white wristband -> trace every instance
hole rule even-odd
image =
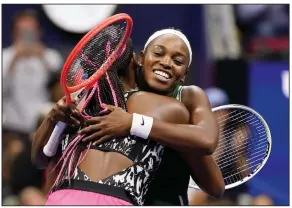
[[[153,118],[147,116],[134,113],[133,114],[132,125],[131,127],[130,134],[144,139],[147,139],[151,131],[153,123]]]

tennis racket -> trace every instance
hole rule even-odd
[[[110,68],[118,58],[122,55],[132,31],[133,22],[130,16],[126,14],[118,14],[108,18],[99,24],[85,35],[74,48],[68,57],[63,67],[60,80],[65,92],[66,99],[66,103],[70,105],[71,104],[71,95],[78,93],[75,99],[77,103],[85,96],[92,87]],[[51,157],[55,155],[60,141],[60,137],[67,125],[62,122],[58,122],[55,127],[43,151],[46,156]]]
[[[219,143],[213,155],[214,158],[222,173],[225,185],[225,189],[230,189],[246,182],[255,176],[265,165],[270,155],[272,142],[271,139],[271,134],[267,124],[260,114],[259,114],[254,110],[246,106],[230,104],[217,107],[212,109],[216,116],[220,128],[219,139]],[[199,189],[199,188],[192,178],[191,176],[189,186],[191,188]]]

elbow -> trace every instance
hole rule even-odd
[[[217,182],[213,183],[213,184],[210,189],[207,190],[209,191],[205,191],[209,196],[215,199],[220,199],[222,198],[225,191],[225,186],[223,178],[219,179],[221,180],[217,180]]]
[[[212,196],[212,197],[216,199],[220,199],[222,198],[225,191],[225,186],[223,178],[222,179],[218,184],[215,190],[213,191]]]
[[[210,185],[204,187],[200,186],[199,186],[206,194],[215,199],[220,199],[222,198],[225,191],[225,185],[223,179],[222,180],[221,179],[219,183],[218,181],[213,183],[214,184],[210,186]]]
[[[32,165],[38,169],[43,169],[47,168],[49,160],[50,159],[43,154],[41,153],[38,154],[34,151],[32,151],[31,155],[31,159]]]
[[[33,140],[32,139],[31,154],[31,162],[33,166],[39,169],[43,169],[47,168],[48,163],[49,161],[49,157],[46,156],[43,152],[43,145],[35,138],[38,138],[37,134],[35,134]]]
[[[36,148],[33,141],[31,151],[31,162],[34,167],[39,168],[39,164],[37,154],[37,146]]]
[[[224,193],[225,193],[225,185],[223,181],[223,185],[221,187],[219,192],[217,196],[219,200],[220,199],[222,198]]]
[[[31,161],[33,166],[39,169],[41,169],[41,165],[37,158],[37,157],[32,150],[31,157]]]
[[[218,144],[218,140],[215,138],[211,138],[205,137],[207,138],[204,138],[203,142],[204,140],[204,142],[202,146],[202,154],[205,155],[212,155],[214,152]]]
[[[213,188],[209,193],[210,196],[216,199],[220,199],[222,198],[225,191],[225,185],[224,180],[221,173],[220,171],[220,175],[217,175],[216,180],[213,184],[215,185],[212,186]]]
[[[208,194],[213,198],[217,199],[221,199],[222,198],[225,191],[225,186],[223,186],[225,185],[221,186],[216,189],[212,191],[213,192]]]

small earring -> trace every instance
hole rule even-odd
[[[183,79],[181,79],[180,82],[182,83],[186,80]]]

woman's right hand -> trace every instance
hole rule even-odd
[[[73,98],[72,100],[72,104],[68,105],[66,102],[66,97],[64,97],[58,101],[51,110],[48,115],[51,121],[56,122],[61,121],[65,123],[74,127],[80,126],[82,118],[82,117],[79,112],[76,108],[72,109],[71,110],[70,105],[75,105],[76,107],[76,102]]]

